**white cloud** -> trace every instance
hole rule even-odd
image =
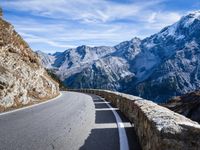
[[[21,33],[24,38],[32,45],[39,48],[42,43],[48,45],[47,47],[56,47],[59,49],[66,48],[81,44],[96,45],[107,45],[116,44],[124,40],[128,40],[136,36],[143,38],[157,32],[164,27],[177,21],[181,16],[179,12],[164,11],[158,8],[162,4],[163,0],[158,0],[142,2],[122,3],[117,3],[106,0],[92,0],[88,1],[84,0],[30,0],[18,0],[12,1],[2,0],[1,5],[5,8],[14,11],[27,13],[30,16],[21,16],[17,14],[12,14],[9,19],[15,26],[17,31]]]
[[[155,23],[156,22],[155,18],[156,20],[156,16],[157,14],[158,13],[154,12],[148,17],[148,22],[151,23]]]
[[[151,13],[149,14],[151,15],[147,15],[147,20],[148,24],[146,24],[146,27],[150,27],[148,28],[151,29],[160,30],[161,28],[165,28],[164,27],[172,24],[179,20],[181,18],[181,14],[180,14],[176,12],[153,12]]]
[[[110,1],[104,0],[92,0],[88,1],[82,0],[61,0],[57,1],[49,0],[43,0],[41,3],[41,0],[28,0],[30,1],[23,0],[17,1],[6,1],[1,4],[12,9],[31,12],[32,14],[40,16],[44,16],[52,18],[58,18],[76,20],[90,22],[103,22],[112,21],[117,19],[121,19],[129,17],[137,17],[142,12],[149,8],[149,7],[154,6],[162,2],[161,0],[148,1],[144,3],[139,3],[137,2],[129,4],[115,3]]]
[[[57,42],[51,40],[47,38],[43,38],[39,36],[36,36],[34,35],[21,32],[20,33],[21,35],[26,38],[27,41],[31,43],[44,43],[54,47],[64,48],[68,48],[66,47],[71,48],[76,46],[74,45],[60,44],[61,43]]]

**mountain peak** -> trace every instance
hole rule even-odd
[[[141,39],[137,37],[135,37],[131,39],[131,42],[135,42],[133,43],[141,41]]]
[[[192,12],[185,16],[183,16],[179,22],[182,26],[183,24],[183,27],[187,28],[194,23],[195,19],[196,20],[200,21],[200,10],[198,11],[196,11]]]
[[[85,49],[89,46],[83,45],[79,46],[78,45],[77,49]]]
[[[157,34],[154,35],[157,35],[160,39],[160,37],[165,38],[170,36],[175,38],[178,39],[183,39],[183,38],[188,36],[189,34],[185,31],[189,29],[189,28],[193,28],[193,31],[196,32],[195,30],[199,30],[199,26],[196,25],[199,24],[200,26],[200,10],[198,11],[190,12],[190,13],[182,17],[180,20],[173,24],[164,28]],[[190,33],[192,33],[191,30]]]
[[[190,15],[186,15],[197,19],[200,19],[200,10],[195,11],[188,14]]]

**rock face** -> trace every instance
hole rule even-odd
[[[134,127],[139,139],[141,147],[144,150],[200,150],[200,125],[196,122],[189,119],[166,108],[162,107],[158,105],[153,102],[134,96],[121,93],[104,90],[91,90],[93,89],[87,90],[77,90],[81,92],[96,94],[104,98],[108,101],[112,103],[116,107],[118,107],[121,112],[133,123]]]
[[[182,96],[175,97],[172,99],[166,104],[164,106],[172,110],[189,118],[200,123],[200,95],[200,91],[196,91],[194,92],[193,92],[186,94]]]
[[[200,70],[199,68],[200,64],[199,59],[200,55],[200,10],[189,14],[181,18],[179,21],[172,25],[165,28],[158,33],[146,38],[142,40],[135,38],[129,41],[123,42],[113,47],[93,47],[83,46],[73,49],[69,49],[62,53],[58,53],[48,56],[43,55],[43,59],[45,63],[45,66],[56,69],[56,73],[69,88],[97,88],[115,90],[135,95],[158,102],[166,102],[169,98],[190,92],[200,88]]]
[[[16,107],[28,104],[36,101],[41,100],[52,98],[58,95],[59,91],[58,84],[48,76],[46,72],[40,64],[40,60],[38,56],[34,53],[32,51],[24,40],[17,33],[14,29],[12,25],[0,18],[0,105],[1,111],[7,108],[12,107]]]

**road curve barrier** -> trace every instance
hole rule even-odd
[[[140,143],[143,150],[200,150],[200,126],[198,123],[191,120],[164,107],[160,106],[152,101],[146,100],[142,98],[122,93],[105,90],[83,89],[77,90],[70,90],[73,91],[94,94],[102,97],[113,104],[114,106],[119,108],[119,109],[130,121],[134,127]]]

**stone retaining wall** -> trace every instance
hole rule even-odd
[[[197,123],[191,120],[164,107],[160,106],[153,102],[134,96],[126,94],[104,90],[96,90],[86,89],[82,90],[76,90],[74,91],[88,93],[98,95],[104,98],[115,106],[119,108],[122,113],[132,122],[135,127],[136,132],[138,136],[141,146],[143,150],[200,150],[200,125]]]

